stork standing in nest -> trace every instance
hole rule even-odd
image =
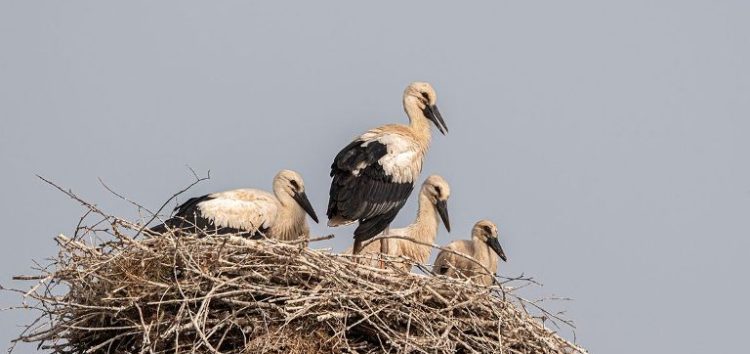
[[[427,262],[432,249],[430,245],[434,243],[438,232],[439,224],[441,219],[447,231],[450,232],[450,226],[447,202],[450,196],[450,187],[443,177],[436,175],[432,175],[426,179],[422,185],[419,195],[419,203],[416,220],[410,225],[404,228],[390,229],[390,235],[405,237],[409,239],[388,239],[382,240],[388,243],[388,254],[392,256],[403,256],[417,263],[423,264]],[[363,247],[361,254],[366,255],[380,255],[379,244],[372,242]],[[413,266],[409,263],[398,263],[396,267],[406,272],[410,271]],[[349,248],[344,253],[351,254],[353,248]],[[412,240],[421,242],[415,244]]]
[[[310,236],[305,213],[317,223],[318,219],[305,192],[304,182],[297,172],[289,170],[282,170],[273,178],[273,194],[257,189],[239,189],[215,193],[189,199],[175,208],[175,214],[162,224],[150,229],[154,232],[161,233],[170,231],[178,233],[182,232],[199,233],[208,235],[219,234],[234,234],[249,238],[259,238],[263,236],[270,238],[289,241]]]
[[[493,283],[494,275],[487,272],[495,273],[499,258],[507,262],[506,256],[498,240],[499,233],[497,226],[490,220],[481,220],[472,227],[472,240],[461,240],[450,243],[445,249],[471,256],[476,262],[455,253],[443,250],[438,255],[434,266],[435,273],[455,277],[467,277],[481,284],[489,285]]]
[[[421,171],[424,158],[431,140],[430,121],[434,124],[442,134],[446,134],[448,130],[436,105],[436,93],[429,83],[422,82],[413,82],[405,90],[403,96],[403,106],[410,121],[408,125],[393,124],[371,129],[355,139],[338,153],[331,167],[332,180],[327,211],[328,226],[334,227],[359,222],[354,234],[353,254],[359,254],[362,248],[362,243],[387,229],[407,200]],[[381,252],[388,255],[387,242],[381,242]]]

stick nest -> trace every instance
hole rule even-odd
[[[104,353],[309,353],[318,352],[381,353],[585,353],[584,349],[564,339],[545,326],[551,322],[565,321],[546,311],[537,304],[519,297],[501,280],[491,287],[480,286],[465,280],[379,269],[359,264],[355,258],[307,248],[303,243],[285,243],[269,240],[250,241],[234,236],[201,237],[197,236],[149,235],[141,225],[104,214],[93,205],[81,202],[91,210],[87,213],[104,217],[91,227],[78,226],[74,237],[57,236],[60,253],[45,266],[36,267],[39,274],[15,278],[35,282],[29,291],[17,291],[24,296],[24,309],[36,310],[39,316],[20,335],[17,341],[31,342],[53,354]],[[405,261],[390,258],[387,262]]]

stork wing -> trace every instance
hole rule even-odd
[[[236,229],[254,233],[260,231],[270,228],[276,220],[278,210],[278,206],[274,197],[265,192],[254,190],[237,190],[213,194],[211,199],[198,204],[198,207],[202,216],[210,220],[215,226],[220,227]]]
[[[176,214],[163,224],[151,229],[158,232],[166,231],[166,226],[173,229],[183,230],[196,232],[201,231],[209,233],[225,234],[229,233],[256,236],[266,231],[275,223],[278,207],[274,197],[260,190],[236,190],[212,194],[190,199],[176,208]]]
[[[422,160],[413,147],[414,143],[404,136],[397,134],[377,134],[368,132],[344,148],[336,157],[331,167],[332,181],[328,208],[329,226],[359,220],[360,225],[355,232],[355,237],[359,239],[368,239],[383,231],[393,220],[408,198],[413,189],[414,175],[418,175]]]

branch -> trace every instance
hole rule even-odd
[[[182,194],[187,191],[194,186],[203,181],[210,179],[210,170],[207,171],[206,177],[199,177],[195,171],[190,167],[188,165],[188,169],[193,173],[193,176],[197,179],[181,190],[174,194],[162,204],[160,208],[155,212],[157,213],[152,213],[153,215],[137,232],[133,237],[133,239],[136,239],[150,223],[154,221],[166,206],[167,205],[178,196]]]

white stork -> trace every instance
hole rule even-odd
[[[451,243],[444,248],[473,257],[480,265],[460,255],[444,250],[439,253],[436,259],[434,267],[436,273],[453,277],[465,276],[483,285],[491,285],[493,281],[493,275],[487,273],[487,270],[494,273],[497,269],[498,257],[504,261],[508,260],[498,240],[499,235],[497,226],[491,221],[487,220],[480,220],[474,226],[472,230],[472,240],[459,240]]]
[[[170,231],[178,232],[185,231],[194,233],[215,234],[236,234],[250,238],[265,237],[282,240],[292,240],[309,235],[309,228],[306,221],[306,213],[317,223],[318,219],[306,195],[303,179],[296,171],[282,170],[273,179],[273,195],[265,191],[254,189],[239,189],[215,193],[189,199],[184,203],[176,207],[174,216],[150,230],[159,233]]]
[[[431,141],[430,120],[445,135],[448,130],[436,106],[436,93],[429,83],[421,82],[413,82],[405,90],[403,96],[403,106],[410,121],[408,125],[393,124],[371,129],[355,139],[338,153],[331,167],[332,180],[327,215],[329,219],[328,225],[333,227],[360,222],[354,233],[353,253],[358,254],[361,250],[362,242],[375,236],[387,229],[407,200],[421,171],[423,160]],[[386,243],[381,241],[382,252],[387,254]]]
[[[408,237],[409,239],[386,239],[390,256],[403,256],[421,264],[426,263],[432,250],[431,246],[413,242],[409,238],[427,244],[434,244],[438,231],[439,224],[441,219],[447,231],[450,232],[450,225],[447,204],[450,194],[450,187],[443,177],[436,175],[432,175],[426,179],[422,185],[419,196],[419,205],[416,220],[410,225],[404,228],[390,230],[390,235]],[[366,255],[378,255],[380,250],[378,244],[372,242],[363,247],[361,254]],[[397,266],[405,272],[411,271],[411,265],[403,262],[403,267]],[[353,248],[349,248],[344,253],[351,254]]]

